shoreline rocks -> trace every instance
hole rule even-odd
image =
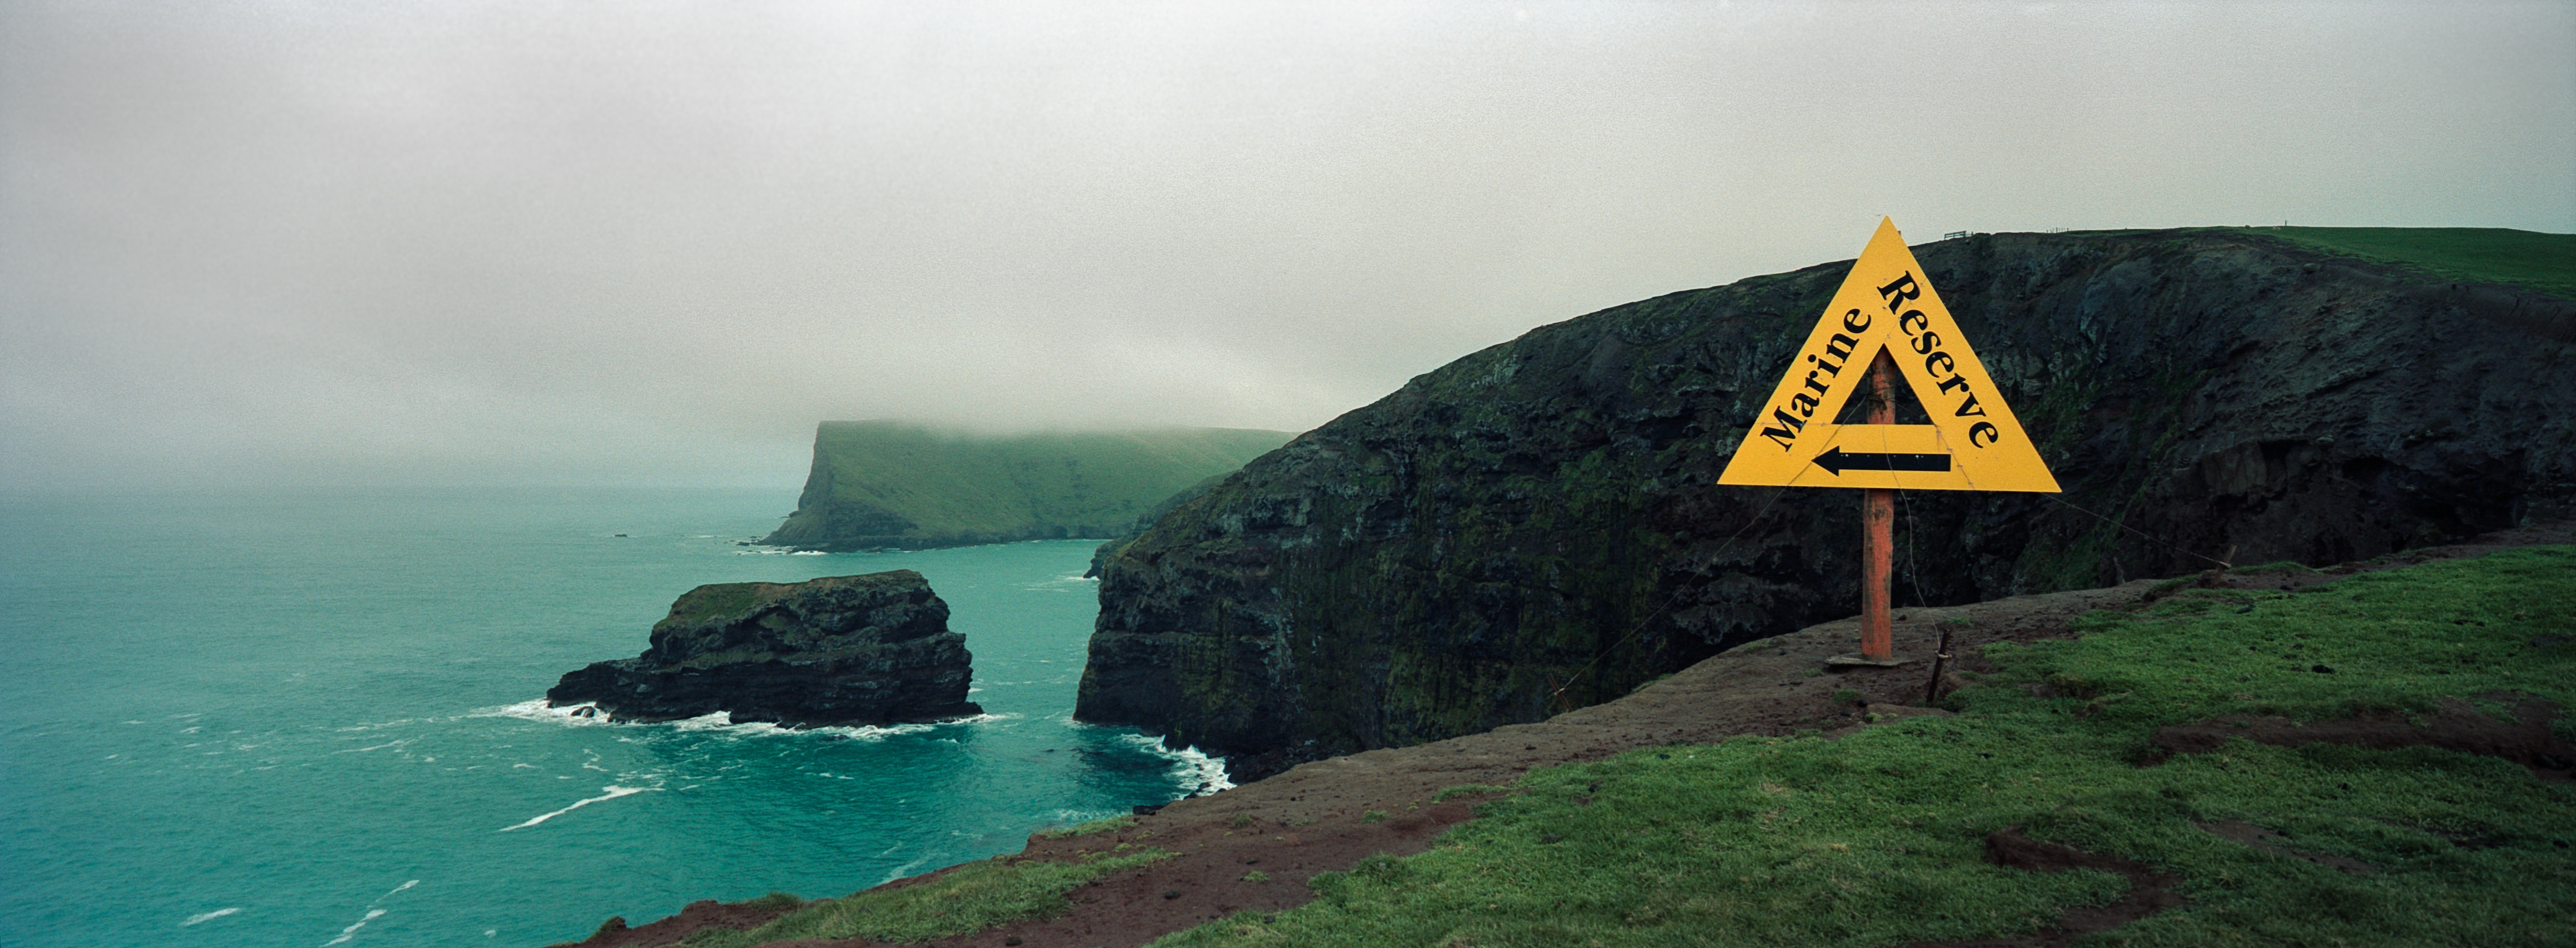
[[[971,679],[971,658],[961,634],[947,630],[948,608],[917,571],[899,571],[817,579],[791,584],[757,582],[702,585],[676,599],[669,616],[654,625],[647,651],[635,658],[598,662],[566,674],[545,695],[550,706],[592,704],[618,721],[669,721],[726,711],[735,722],[764,721],[791,727],[878,725],[931,722],[981,714],[980,706],[965,699]]]

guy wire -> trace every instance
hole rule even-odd
[[[1907,524],[1907,559],[1908,581],[1916,593],[1918,608],[1929,606],[1928,599],[1921,590],[1919,578],[1919,565],[1916,555],[1917,520],[1911,508],[1910,493],[1899,488],[1895,493],[1904,508]]]
[[[2058,504],[2094,517],[2179,553],[2216,564],[2225,569],[2234,569],[2232,562],[2223,559],[2213,558],[2185,549],[2162,538],[2137,529],[2081,506],[2070,503],[2055,495],[2043,495]]]

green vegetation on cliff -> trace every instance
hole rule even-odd
[[[1884,945],[2024,936],[2052,927],[2069,909],[2113,903],[2133,887],[2130,877],[2093,869],[2041,873],[1989,864],[1986,840],[2004,829],[2167,873],[2180,903],[2087,940],[2086,945],[2569,945],[2576,938],[2576,789],[2499,758],[2426,747],[2276,746],[2235,739],[2159,761],[2159,731],[2230,716],[2281,716],[2311,723],[2357,715],[2393,726],[2447,712],[2510,722],[2527,697],[2576,706],[2576,547],[2537,547],[2365,576],[2290,593],[2186,589],[2136,613],[2094,613],[2079,639],[1991,649],[1998,672],[1948,698],[1957,717],[1912,717],[1837,739],[1754,737],[1633,752],[1604,762],[1535,770],[1425,855],[1370,858],[1353,871],[1316,876],[1317,901],[1284,913],[1238,915],[1157,941],[1156,946],[1383,945]],[[2576,738],[2575,720],[2560,716],[2555,739]]]
[[[2248,230],[2282,237],[2292,242],[2381,263],[2391,263],[2450,280],[2511,285],[2576,299],[2576,234],[2556,234],[2497,228],[2371,228],[2267,227]]]
[[[1229,472],[1290,439],[1290,433],[1239,429],[1170,428],[1117,432],[1070,432],[999,436],[947,433],[891,421],[823,422],[817,430],[813,467],[796,511],[765,543],[814,549],[921,548],[1048,538],[1120,536],[1160,501],[1209,477]]]

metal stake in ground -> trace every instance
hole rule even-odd
[[[1946,662],[1952,657],[1950,653],[1951,631],[1945,628],[1941,633],[1940,639],[1934,655],[1934,662],[1924,701],[1926,706],[1940,699],[1940,682],[1945,669]]]

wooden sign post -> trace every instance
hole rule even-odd
[[[1718,479],[1721,485],[1860,488],[1864,491],[1863,632],[1858,664],[1895,665],[1890,617],[1894,493],[1901,489],[2059,492],[2056,482],[1893,224],[1884,218]],[[1896,425],[1893,400],[1898,384],[1905,384],[1925,410],[1931,424]],[[1838,425],[1839,408],[1856,396],[1865,399],[1861,424]]]
[[[1862,596],[1863,602],[1861,659],[1874,663],[1893,662],[1891,609],[1892,531],[1895,491],[1887,488],[1865,488],[1863,498],[1864,551]],[[1867,392],[1865,424],[1894,425],[1893,360],[1883,349],[1872,360]]]

